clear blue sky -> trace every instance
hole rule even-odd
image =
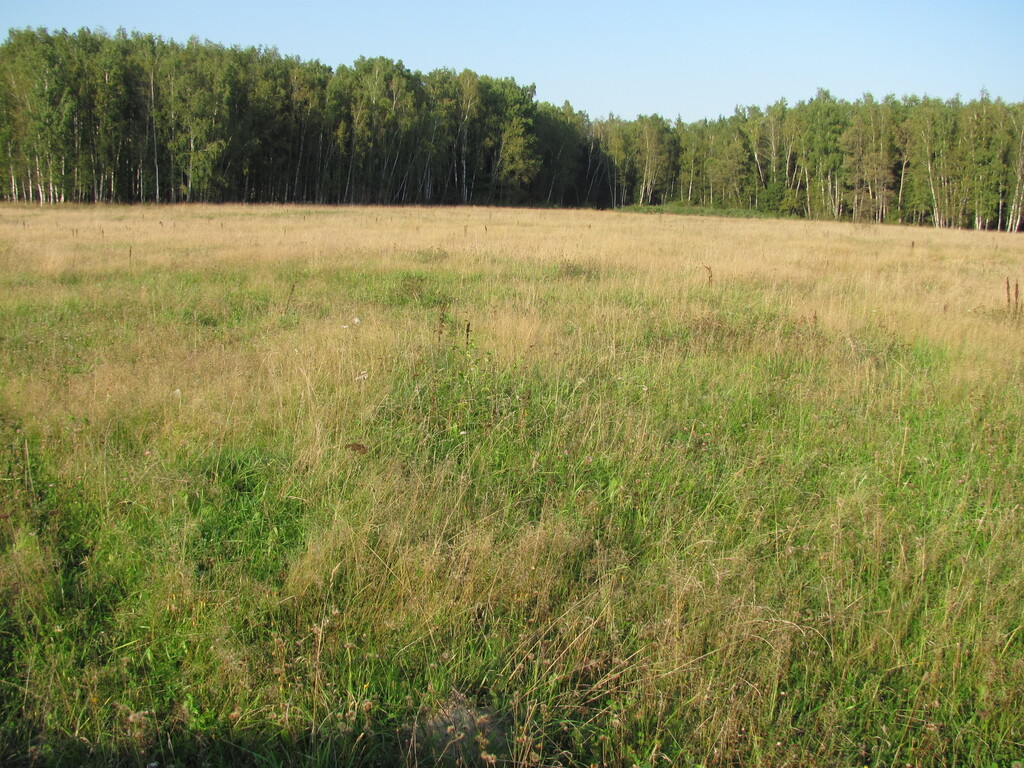
[[[976,98],[982,89],[1009,102],[1024,102],[1024,2],[1020,0],[931,0],[836,2],[677,0],[629,3],[604,0],[525,0],[503,3],[460,0],[360,0],[227,1],[209,0],[3,0],[0,28],[18,28],[139,30],[183,42],[192,36],[228,45],[276,47],[281,53],[334,65],[350,64],[360,56],[386,55],[422,72],[444,67],[536,84],[539,99],[559,104],[567,100],[596,119],[612,113],[628,118],[653,113],[689,121],[731,114],[736,104],[764,106],[784,97],[792,104],[812,97],[820,86],[851,102],[864,93]]]

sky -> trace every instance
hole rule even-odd
[[[350,65],[359,57],[387,56],[424,73],[438,68],[465,69],[536,86],[538,99],[559,105],[567,101],[593,118],[655,114],[688,122],[732,114],[738,105],[763,107],[784,98],[790,105],[813,98],[819,87],[851,102],[868,93],[880,99],[889,94],[974,99],[985,89],[994,98],[1024,103],[1024,47],[1019,40],[1024,24],[1024,3],[1020,0],[862,0],[858,3],[729,0],[626,2],[559,0],[489,3],[484,0],[361,0],[277,0],[176,0],[167,3],[142,0],[2,0],[0,29],[31,27],[75,31],[83,27],[114,33],[119,27],[184,42],[193,36],[224,45],[275,47],[281,54],[331,65]]]

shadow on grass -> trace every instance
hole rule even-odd
[[[23,766],[91,766],[165,768],[216,768],[221,766],[395,766],[444,763],[418,761],[396,733],[390,736],[374,733],[314,735],[308,732],[294,736],[287,734],[242,734],[220,735],[216,732],[162,733],[141,734],[135,742],[94,745],[73,737],[47,738],[30,745],[7,742],[0,753],[0,764],[11,768]]]
[[[368,712],[362,724],[341,723],[315,731],[283,726],[278,730],[244,730],[237,727],[201,729],[163,729],[145,713],[135,714],[135,732],[97,745],[69,735],[35,737],[26,731],[16,734],[0,730],[0,766],[106,766],[110,768],[214,768],[221,766],[463,766],[513,765],[507,721],[485,708],[476,707],[462,696],[454,696],[433,710],[422,712],[409,723],[373,722]]]

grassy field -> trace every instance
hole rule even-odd
[[[1024,319],[1024,239],[1006,234],[598,212],[200,206],[0,208],[0,764],[99,765],[959,766],[1009,767],[1024,759]]]

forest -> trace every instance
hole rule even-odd
[[[657,115],[593,118],[571,106],[538,102],[534,86],[466,70],[438,69],[425,74],[382,56],[335,67],[280,54],[275,48],[227,47],[193,38],[184,44],[141,32],[59,31],[12,29],[0,49],[0,154],[5,171],[0,200],[40,202],[186,202],[458,204],[576,207],[670,206],[780,216],[1014,231],[1024,229],[1024,104],[1008,104],[983,92],[973,100],[864,95],[852,104],[821,89],[806,102],[737,107],[732,115],[686,123]],[[684,100],[687,83],[665,83]]]

